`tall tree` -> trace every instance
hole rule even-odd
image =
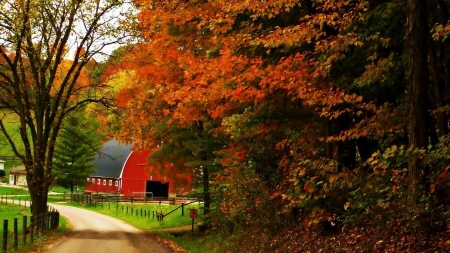
[[[72,115],[65,119],[59,136],[56,143],[54,157],[54,172],[57,185],[68,188],[69,188],[72,194],[75,186],[84,186],[90,183],[86,179],[95,172],[94,165],[92,162],[94,156],[101,146],[102,133],[98,133],[99,125],[94,119],[88,119],[79,113],[75,116]]]
[[[6,130],[3,118],[0,118],[0,129],[6,136],[16,155],[22,160],[27,172],[27,181],[33,203],[33,214],[37,215],[46,212],[48,189],[54,178],[53,169],[53,159],[55,143],[63,121],[67,114],[91,102],[109,103],[107,98],[92,96],[85,90],[99,88],[90,84],[88,88],[77,82],[85,66],[94,56],[102,55],[106,46],[125,41],[127,36],[120,27],[121,23],[132,21],[126,16],[132,12],[131,5],[119,0],[96,0],[92,1],[74,0],[65,1],[35,0],[12,0],[0,2],[0,64],[0,108],[17,115],[19,119],[18,129],[24,148],[23,153],[17,149],[18,143],[14,141]]]
[[[409,102],[409,116],[408,133],[409,145],[415,148],[422,149],[427,148],[428,144],[428,95],[429,80],[428,67],[428,54],[427,39],[430,35],[427,20],[427,5],[426,1],[414,0],[407,0],[407,27],[408,37],[407,42],[408,70],[408,92],[410,97]],[[412,158],[409,162],[408,167],[410,191],[410,202],[411,208],[415,207],[417,194],[420,186],[424,186],[421,178],[428,177],[428,173],[424,172],[422,167],[418,158]]]

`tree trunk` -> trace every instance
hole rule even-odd
[[[426,6],[426,1],[420,0],[407,0],[407,38],[408,44],[407,48],[408,64],[408,79],[409,85],[408,90],[410,98],[409,105],[409,117],[408,132],[409,146],[417,148],[426,148],[428,143],[427,130],[428,89],[428,72],[427,59],[428,55],[426,39],[428,35]],[[427,177],[422,172],[422,167],[418,158],[410,158],[408,166],[409,188],[409,200],[410,210],[415,207],[418,191],[420,187],[421,176]]]
[[[434,104],[434,108],[440,108],[444,106],[443,98],[444,94],[444,89],[445,85],[442,85],[443,81],[440,77],[439,79],[436,55],[434,48],[433,48],[431,35],[427,32],[427,37],[429,60],[429,68],[431,76],[433,90],[432,95],[434,98],[433,100]],[[435,117],[437,122],[438,136],[443,136],[447,135],[449,131],[448,126],[448,122],[447,117],[444,112],[438,112]]]
[[[34,167],[32,170],[27,169],[27,171],[31,171],[34,173],[27,173],[27,182],[30,195],[32,203],[31,209],[34,216],[40,215],[47,211],[47,200],[49,185],[43,177],[44,173],[42,171],[45,169],[43,168]]]
[[[204,215],[208,215],[210,212],[211,196],[209,186],[209,171],[207,167],[206,166],[202,168],[203,177],[204,205]],[[201,121],[195,121],[195,125],[197,132],[198,136],[200,140],[204,138],[203,134],[204,130],[203,122]],[[200,153],[200,160],[203,161],[207,161],[207,155],[206,150],[202,150]],[[205,223],[207,223],[207,220],[205,220]]]
[[[204,167],[203,168],[203,179],[204,197],[204,215],[206,215],[210,213],[211,196],[209,186],[209,172],[208,168]]]

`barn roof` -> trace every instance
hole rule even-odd
[[[124,145],[115,140],[111,140],[104,144],[100,151],[95,155],[94,159],[95,167],[98,170],[91,176],[94,177],[115,178],[119,178],[123,167],[127,159],[131,153],[132,145]]]

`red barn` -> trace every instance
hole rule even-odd
[[[169,193],[174,194],[174,180],[166,179],[165,176],[157,176],[156,172],[149,171],[147,164],[147,159],[151,151],[137,152],[132,151],[132,145],[124,145],[112,139],[102,147],[94,159],[95,167],[98,170],[88,180],[93,183],[85,187],[86,191],[90,192],[113,193],[118,193],[124,196],[144,196],[163,197],[168,197]]]

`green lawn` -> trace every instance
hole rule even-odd
[[[13,222],[14,218],[18,218],[20,224],[22,224],[22,219],[23,215],[25,215],[29,216],[30,214],[30,209],[22,205],[22,206],[15,205],[11,204],[6,205],[5,203],[1,204],[0,205],[0,216],[2,220],[2,224],[3,224],[3,220],[8,220],[9,222],[9,229],[12,230],[13,226]],[[22,232],[22,226],[18,226],[18,230]]]
[[[0,195],[29,195],[29,194],[28,190],[19,188],[16,188],[4,186],[0,186]]]
[[[30,243],[30,236],[28,233],[27,240],[27,244],[23,245],[23,239],[24,215],[28,216],[27,217],[27,228],[30,223],[30,217],[31,213],[28,206],[13,204],[4,202],[0,204],[0,213],[2,228],[2,232],[3,230],[4,221],[7,220],[8,222],[8,231],[11,231],[8,234],[8,252],[40,252],[50,243],[61,236],[69,231],[67,222],[62,216],[60,219],[59,227],[55,230],[43,235],[34,235],[34,242],[32,246]],[[18,251],[12,251],[13,243],[14,219],[17,219],[18,245]],[[0,245],[3,246],[2,242],[0,242]]]
[[[199,210],[199,218],[195,220],[197,222],[202,219],[202,215],[200,215],[202,206],[196,203],[185,206],[184,211],[184,215],[182,215],[182,207],[167,216],[161,221],[157,221],[156,212],[166,214],[180,206],[178,205],[169,205],[147,204],[135,204],[125,203],[127,204],[112,202],[106,202],[102,204],[99,203],[95,206],[76,203],[67,203],[69,205],[82,208],[115,217],[124,221],[142,230],[150,230],[167,228],[190,225],[192,224],[192,220],[189,216],[189,209],[194,208]],[[155,213],[155,217],[153,219],[153,213]],[[142,210],[142,216],[140,215]]]

